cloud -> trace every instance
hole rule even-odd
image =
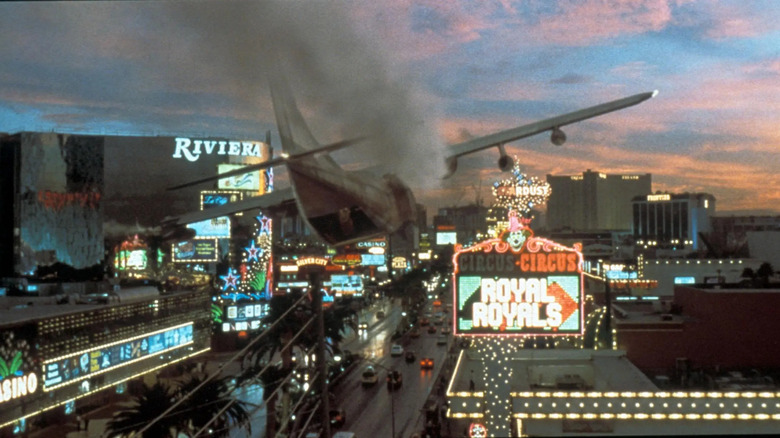
[[[553,84],[578,84],[587,83],[592,81],[591,77],[585,75],[575,74],[570,73],[552,80],[550,82]]]
[[[533,14],[534,20],[530,22],[522,16],[516,18],[524,23],[533,25],[528,33],[534,35],[536,40],[559,45],[580,46],[623,35],[632,35],[661,30],[672,21],[672,1],[658,0],[636,1],[620,1],[616,0],[604,1],[589,0],[591,1],[561,1],[552,6],[531,2],[540,14]]]

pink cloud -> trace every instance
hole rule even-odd
[[[588,0],[590,1],[560,1],[554,13],[543,16],[529,33],[535,35],[542,41],[566,45],[584,45],[596,41],[621,35],[641,33],[660,30],[672,21],[672,9],[671,4],[676,2],[665,0],[642,0],[622,1],[618,0],[604,1]]]
[[[774,15],[758,13],[754,10],[749,10],[753,6],[748,1],[737,5],[725,5],[721,3],[711,3],[709,7],[701,11],[707,18],[708,27],[704,35],[709,38],[715,39],[738,38],[746,38],[759,36],[780,28]]]

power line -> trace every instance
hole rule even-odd
[[[172,412],[177,407],[207,383],[222,372],[227,365],[231,363],[244,354],[252,346],[264,337],[291,312],[307,297],[304,295],[296,302],[282,315],[275,321],[269,327],[237,353],[229,360],[221,365],[217,370],[197,386],[172,405],[157,417],[146,425],[140,430],[135,433],[139,436],[157,422]],[[269,366],[266,366],[259,374],[266,370]]]

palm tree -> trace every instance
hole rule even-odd
[[[158,382],[151,386],[145,386],[141,394],[135,397],[129,406],[115,412],[113,417],[107,425],[108,431],[111,432],[111,436],[120,435],[124,437],[128,437],[157,418],[160,413],[168,409],[175,401],[175,396],[169,387]],[[175,412],[156,422],[145,431],[142,437],[149,438],[159,438],[174,437],[177,430],[181,430],[184,422],[179,414]]]
[[[774,270],[770,263],[764,261],[759,267],[755,275],[762,280],[763,287],[768,287],[769,283],[769,278],[774,275]]]
[[[176,393],[180,397],[192,393],[182,404],[181,413],[187,420],[193,432],[197,432],[207,425],[215,431],[212,436],[227,437],[231,428],[236,426],[245,428],[251,436],[251,424],[249,415],[246,408],[246,403],[237,399],[233,395],[234,386],[230,382],[230,377],[223,377],[210,380],[202,386],[198,388],[205,381],[205,376],[193,373],[190,378],[180,384]],[[215,422],[210,421],[216,416]]]
[[[245,369],[243,373],[238,378],[238,386],[246,386],[259,380],[263,388],[263,399],[266,406],[266,436],[270,438],[276,436],[276,404],[277,398],[274,394],[282,383],[288,378],[293,368],[286,369],[282,366],[271,365],[261,374],[260,372],[266,367],[261,363],[254,363]]]
[[[748,279],[751,286],[754,286],[756,275],[752,268],[748,267],[745,267],[740,277],[743,278]]]

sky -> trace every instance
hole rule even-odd
[[[637,93],[658,90],[658,96],[637,106],[567,127],[567,144],[555,146],[542,134],[506,145],[528,176],[575,175],[590,169],[610,174],[651,174],[653,191],[711,193],[720,213],[780,215],[780,1],[625,0],[571,1],[364,0],[239,2],[215,1],[97,2],[8,2],[0,4],[0,132],[38,131],[105,135],[210,137],[262,140],[270,129],[275,154],[281,153],[266,77],[272,71],[283,71],[315,136],[322,144],[367,134],[367,143],[333,156],[348,169],[376,166],[398,175],[411,186],[418,201],[430,209],[492,201],[491,184],[507,177],[496,168],[497,152],[489,149],[460,160],[456,175],[442,181],[446,145]],[[139,157],[106,164],[112,173],[152,174],[171,173],[173,146],[155,142],[130,154]],[[154,195],[165,188],[140,182],[133,188]],[[194,178],[184,172],[167,176],[184,182]],[[285,172],[277,171],[277,188],[285,185]]]

